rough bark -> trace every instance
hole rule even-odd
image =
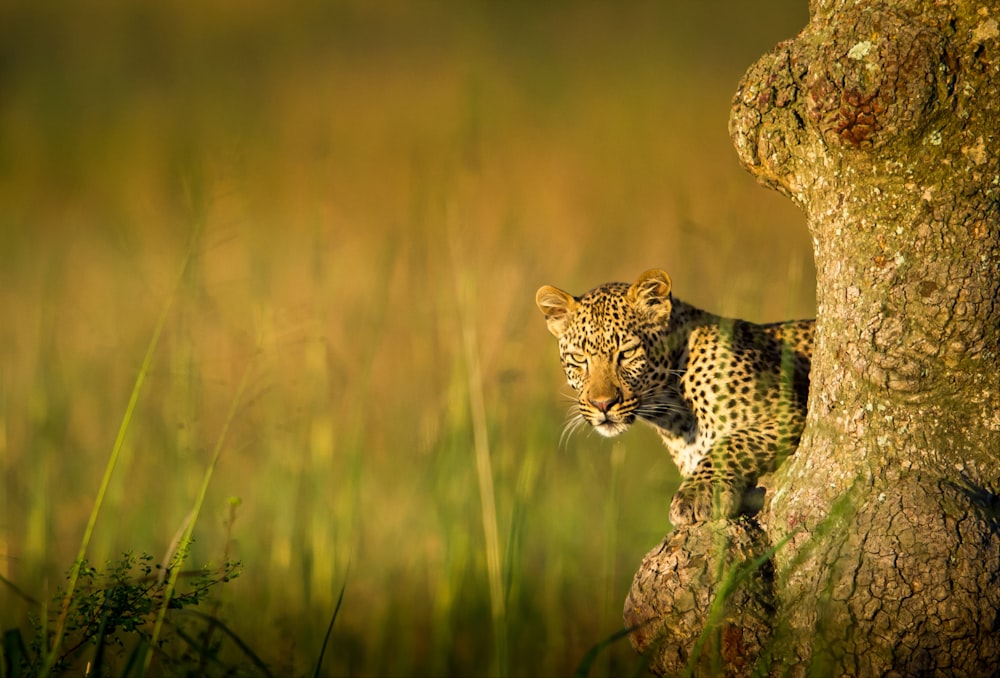
[[[807,427],[800,449],[776,473],[754,553],[787,539],[773,556],[774,634],[756,669],[776,673],[992,675],[1000,670],[1000,268],[1000,3],[953,0],[813,0],[809,25],[793,40],[781,44],[749,69],[735,97],[730,129],[741,161],[762,183],[788,196],[805,211],[816,257],[818,324]],[[674,613],[664,605],[655,612],[668,620]],[[625,615],[637,605],[634,586]],[[685,586],[682,576],[663,586]]]
[[[775,605],[771,564],[766,539],[755,520],[721,521],[707,525],[688,525],[679,527],[666,537],[661,544],[646,555],[634,581],[625,606],[625,623],[633,630],[631,637],[634,648],[650,657],[650,668],[661,676],[682,673],[689,665],[706,675],[745,674],[758,664],[770,646]]]

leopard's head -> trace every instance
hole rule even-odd
[[[656,392],[663,374],[662,365],[665,349],[660,338],[669,321],[672,307],[670,277],[661,270],[650,270],[641,275],[634,284],[608,283],[577,298],[555,287],[544,286],[536,293],[536,303],[545,317],[549,330],[558,340],[561,359],[569,384],[576,392],[578,414],[601,434],[610,437],[623,432],[639,417],[654,419],[657,414]]]

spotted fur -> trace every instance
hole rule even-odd
[[[661,270],[645,272],[634,284],[607,283],[577,298],[550,285],[539,289],[535,299],[559,345],[561,360],[569,383],[578,395],[578,422],[586,421],[605,437],[624,433],[637,418],[655,427],[685,479],[671,501],[670,519],[675,525],[735,516],[745,509],[745,500],[760,478],[797,447],[805,421],[814,321],[804,320],[762,325],[710,314],[672,297],[670,277]]]

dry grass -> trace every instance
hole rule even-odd
[[[632,432],[617,453],[593,435],[578,435],[557,449],[565,409],[556,352],[532,303],[535,288],[547,282],[575,291],[659,265],[671,271],[678,296],[718,311],[761,320],[812,314],[812,274],[805,226],[791,205],[759,188],[737,165],[726,131],[729,98],[749,62],[804,23],[804,2],[730,3],[709,9],[597,3],[483,4],[304,3],[294,8],[219,1],[132,9],[0,9],[0,43],[9,54],[0,119],[0,462],[0,574],[39,594],[55,588],[75,554],[135,376],[190,234],[198,224],[203,232],[146,382],[89,554],[96,563],[130,548],[163,553],[189,511],[243,371],[252,367],[247,402],[237,414],[194,533],[196,561],[222,559],[229,496],[242,498],[231,549],[245,564],[245,575],[226,588],[224,609],[236,630],[272,661],[304,672],[315,655],[350,562],[350,580],[326,661],[331,673],[383,674],[484,672],[505,665],[512,674],[568,673],[588,648],[620,627],[620,604],[635,565],[662,535],[675,471],[648,431]],[[508,657],[497,663],[469,384],[481,384],[506,600]],[[10,592],[0,588],[0,621],[6,629],[27,613]],[[631,667],[630,649],[618,646],[603,669]],[[470,359],[481,377],[469,381]]]

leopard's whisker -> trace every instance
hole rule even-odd
[[[559,443],[559,448],[564,449],[567,447],[569,440],[578,429],[586,423],[582,415],[579,414],[569,419],[566,423],[560,436]]]
[[[674,411],[685,411],[689,408],[682,401],[660,397],[655,397],[648,400],[643,399],[638,407],[641,408],[666,409]]]

